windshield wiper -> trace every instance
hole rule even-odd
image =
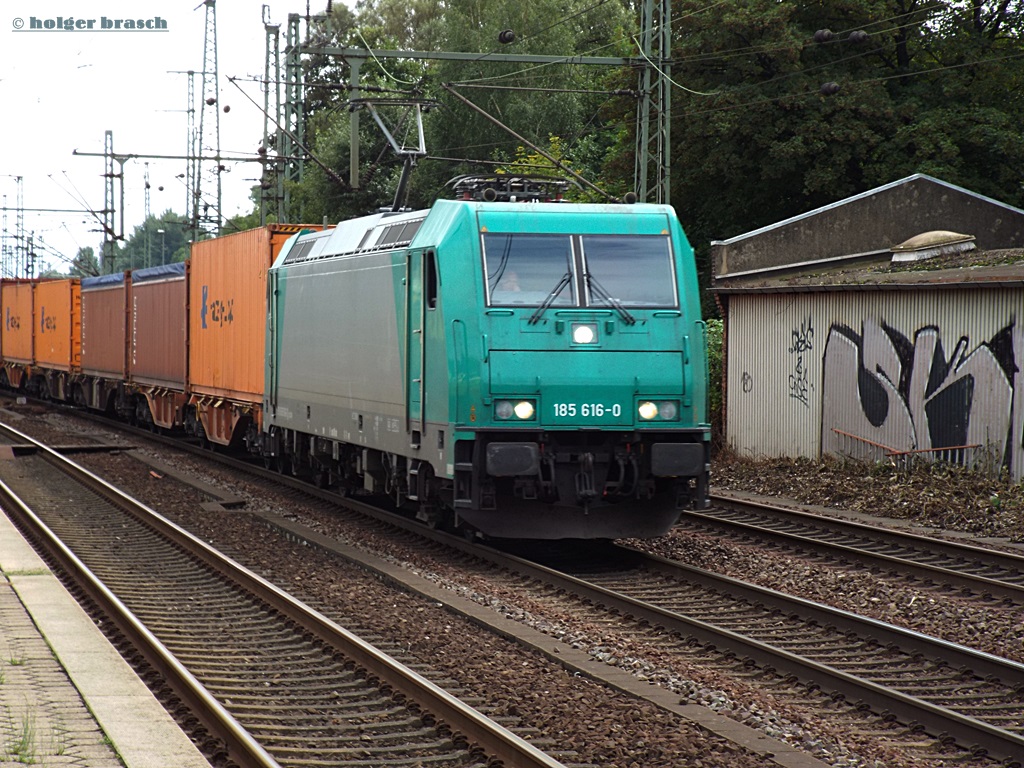
[[[636,323],[636,318],[616,299],[609,294],[592,275],[588,270],[585,274],[585,278],[592,293],[612,307],[620,316],[626,324],[631,325]]]
[[[555,287],[531,316],[527,323],[531,325],[537,323],[541,318],[544,313],[554,302],[571,280],[571,271],[567,271],[562,277]]]

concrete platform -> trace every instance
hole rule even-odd
[[[19,768],[25,764],[98,768],[209,768],[209,764],[5,516],[0,511],[0,768]]]

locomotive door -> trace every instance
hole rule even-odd
[[[424,431],[425,423],[425,397],[426,391],[424,378],[425,366],[425,343],[424,339],[426,304],[423,293],[425,264],[424,251],[410,251],[407,258],[405,287],[406,311],[405,335],[406,361],[406,379],[405,383],[406,397],[406,429],[412,447],[418,448]]]

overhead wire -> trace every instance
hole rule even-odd
[[[1024,58],[1024,52],[1020,52],[992,58],[937,67],[929,69],[910,72],[903,72],[879,77],[848,81],[853,86],[861,86],[895,80],[934,75],[939,72],[977,66],[1000,61]],[[800,98],[820,96],[820,92],[815,90],[802,93],[792,93],[750,101],[692,110],[688,110],[688,116],[696,116],[738,109],[784,100],[790,98]]]

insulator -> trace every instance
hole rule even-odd
[[[830,29],[820,29],[815,32],[813,38],[815,42],[820,43],[828,42],[834,39],[835,35]]]
[[[856,30],[851,32],[848,38],[851,43],[861,44],[869,40],[870,34],[863,30]]]
[[[499,32],[498,37],[498,41],[502,44],[510,44],[514,42],[516,37],[514,31],[510,29],[506,29]]]
[[[822,95],[829,96],[834,95],[840,91],[840,87],[838,83],[834,82],[827,82],[821,85],[820,92]]]

